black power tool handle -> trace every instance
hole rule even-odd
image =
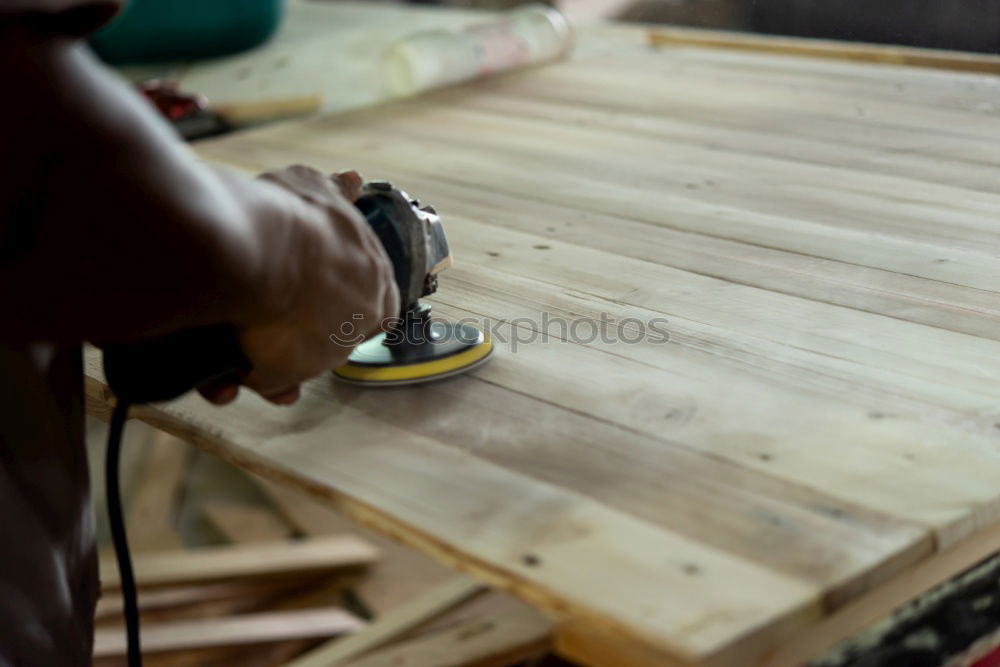
[[[131,344],[105,345],[103,359],[105,376],[109,386],[118,398],[133,404],[139,404],[172,400],[192,389],[223,381],[240,382],[241,376],[251,370],[251,364],[242,351],[236,331],[231,325],[225,324],[180,331],[157,339]]]

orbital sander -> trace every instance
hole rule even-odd
[[[364,215],[391,259],[400,296],[401,313],[389,322],[386,331],[356,347],[345,364],[333,372],[343,382],[365,385],[398,385],[424,382],[464,372],[486,361],[492,351],[492,343],[482,331],[470,325],[431,320],[431,306],[419,300],[437,291],[439,273],[452,265],[452,258],[441,220],[432,206],[423,206],[387,181],[373,181],[365,184],[356,205]]]
[[[431,307],[419,300],[437,290],[438,274],[453,263],[440,218],[432,207],[420,203],[385,180],[365,183],[356,205],[378,237],[391,260],[401,300],[401,312],[389,321],[386,331],[354,348],[346,364],[333,371],[338,379],[353,384],[374,386],[420,383],[455,375],[485,362],[493,350],[489,338],[474,326],[431,320]],[[104,371],[109,386],[118,398],[135,404],[171,400],[192,389],[224,381],[238,382],[251,366],[239,346],[236,331],[227,324],[182,331],[157,339],[131,344],[109,345],[104,348]]]

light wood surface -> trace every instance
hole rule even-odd
[[[261,542],[235,546],[205,547],[194,549],[162,550],[135,554],[133,560],[136,583],[139,587],[168,586],[198,582],[209,582],[227,579],[277,577],[320,573],[342,568],[363,566],[375,562],[380,554],[375,547],[352,535],[341,535],[292,541]],[[116,564],[110,558],[101,561],[101,580],[103,589],[115,589],[120,584]]]
[[[153,432],[147,443],[141,445],[146,451],[146,457],[141,476],[136,484],[134,493],[128,499],[127,529],[130,547],[135,552],[163,549],[179,549],[184,545],[174,526],[177,501],[188,473],[193,450],[188,444],[162,432]]]
[[[421,636],[375,651],[349,663],[348,667],[446,667],[506,667],[545,654],[549,647],[550,633],[549,624],[529,607],[494,615],[463,620],[441,631]]]
[[[363,631],[343,640],[336,640],[320,646],[289,663],[286,667],[338,667],[395,639],[407,631],[484,591],[482,584],[465,576],[457,575],[448,581],[384,614]]]
[[[913,66],[947,70],[1000,74],[1000,55],[901,46],[790,37],[766,36],[730,31],[664,27],[655,27],[649,33],[649,44],[659,47],[698,47],[752,51],[777,54],[862,62]]]
[[[366,528],[297,490],[255,478],[268,497],[283,513],[292,524],[305,535],[317,536],[350,532],[376,546],[383,555],[379,561],[366,568],[363,574],[352,581],[352,587],[364,603],[377,617],[394,609],[418,595],[429,591],[451,579],[454,572],[433,559],[378,532]]]
[[[274,592],[280,585],[274,582],[240,581],[233,581],[216,584],[208,583],[204,584],[157,589],[143,591],[138,600],[139,608],[145,619],[153,612],[180,607],[208,606],[219,601],[259,597],[265,594]],[[124,601],[119,592],[103,593],[96,606],[95,620],[100,621],[121,616],[124,609]]]
[[[149,625],[142,628],[142,647],[144,652],[152,653],[200,648],[254,644],[309,638],[323,638],[362,630],[366,626],[364,622],[342,609],[330,608],[284,611],[185,621],[175,621]],[[96,631],[94,645],[94,658],[103,658],[125,654],[127,645],[124,631],[120,628]]]
[[[856,627],[838,612],[861,606],[860,623],[999,547],[1000,487],[1000,191],[998,79],[982,75],[692,48],[649,50],[639,29],[631,46],[619,28],[612,49],[585,40],[573,61],[354,115],[280,125],[202,145],[201,156],[253,172],[295,161],[390,178],[440,210],[457,260],[432,301],[440,316],[488,319],[498,348],[493,361],[465,377],[416,389],[360,390],[321,377],[292,408],[274,408],[249,395],[221,410],[192,396],[135,414],[270,479],[291,485],[555,615],[559,650],[587,664],[740,666],[793,664]],[[510,345],[512,331],[524,340],[541,327],[543,313],[575,323],[581,336],[602,322],[618,341],[567,339],[550,320],[550,338]],[[93,356],[88,387],[94,412],[106,411],[108,398]],[[665,318],[670,342],[636,335],[652,318]]]

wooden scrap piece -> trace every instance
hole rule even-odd
[[[302,575],[327,571],[338,568],[367,565],[376,561],[380,554],[378,548],[352,534],[300,540],[181,550],[160,551],[134,555],[133,562],[138,587],[148,587],[258,577],[264,578],[286,575]],[[101,579],[104,590],[118,588],[119,576],[113,559],[105,559],[101,565]]]
[[[142,471],[127,505],[127,521],[129,541],[133,551],[139,551],[180,548],[183,544],[174,527],[177,499],[180,490],[187,475],[193,449],[190,445],[172,435],[147,427],[150,432],[145,443],[147,450]]]
[[[503,667],[544,654],[550,649],[552,642],[552,623],[543,614],[527,607],[497,615],[468,619],[447,629],[401,642],[372,652],[360,659],[347,662],[348,667],[453,667]]]
[[[322,646],[290,663],[285,667],[336,667],[399,636],[406,631],[485,590],[482,584],[465,576],[457,575],[446,582],[387,612],[364,631],[344,640],[336,640]]]
[[[294,526],[304,534],[315,536],[351,532],[376,545],[383,554],[379,562],[366,570],[365,575],[352,585],[365,605],[377,614],[382,614],[448,580],[453,576],[453,571],[427,556],[380,533],[365,527],[348,518],[334,509],[311,498],[301,491],[281,486],[255,476],[251,476],[262,490]]]
[[[203,503],[201,509],[212,524],[232,543],[249,543],[285,539],[291,536],[291,529],[284,520],[269,509],[228,502],[214,501]]]
[[[281,584],[263,582],[236,581],[212,584],[172,587],[146,591],[138,598],[139,608],[142,614],[176,608],[181,608],[224,600],[247,597],[255,597],[273,590]],[[118,593],[103,595],[98,602],[95,613],[95,620],[100,621],[121,615],[123,611],[123,599]]]
[[[658,27],[649,32],[648,39],[651,46],[666,47],[691,47],[715,49],[729,49],[783,55],[920,67],[955,71],[994,74],[1000,73],[1000,58],[994,54],[969,53],[958,51],[894,45],[888,45],[808,38],[744,34],[730,31]]]
[[[366,625],[363,621],[339,607],[241,615],[221,618],[179,621],[143,626],[142,631],[142,649],[149,653],[210,647],[265,643],[296,639],[327,637],[359,631]],[[125,654],[126,640],[123,628],[96,631],[95,636],[94,658],[102,658]]]

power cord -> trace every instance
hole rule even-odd
[[[105,462],[105,474],[107,509],[110,527],[119,571],[120,587],[123,599],[127,638],[127,667],[141,667],[142,659],[140,643],[139,618],[136,587],[127,538],[120,489],[120,456],[122,436],[130,405],[128,401],[119,398],[111,420]]]
[[[139,619],[136,589],[127,539],[120,490],[120,452],[122,435],[130,406],[172,400],[192,389],[216,382],[238,382],[251,365],[242,352],[236,331],[230,324],[194,329],[182,330],[161,338],[129,344],[105,345],[103,357],[104,373],[108,384],[118,401],[113,413],[106,456],[106,488],[108,516],[119,569],[128,642],[127,667],[141,667],[142,661],[140,646]]]

